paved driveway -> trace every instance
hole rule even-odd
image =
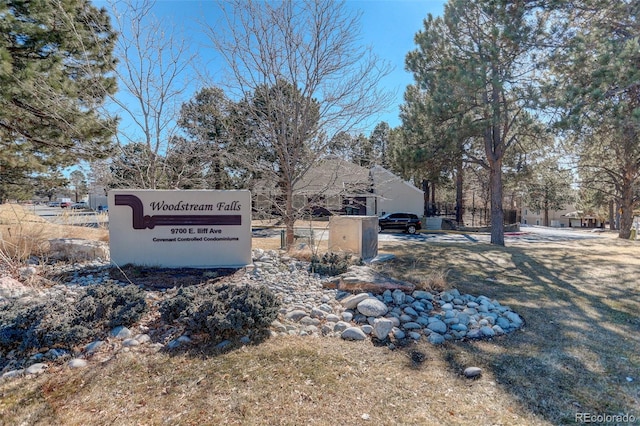
[[[96,227],[100,225],[107,226],[108,222],[108,216],[104,214],[98,214],[92,211],[74,210],[69,208],[51,207],[41,205],[30,207],[34,213],[53,223],[57,224]]]
[[[536,226],[522,226],[520,232],[511,232],[505,233],[505,243],[513,242],[530,243],[553,242],[604,238],[603,232],[580,229],[548,228]],[[477,242],[490,243],[490,234],[486,233],[435,232],[431,233],[425,231],[415,235],[396,233],[390,233],[384,232],[379,234],[379,241],[390,242],[399,241],[421,241],[473,243]]]

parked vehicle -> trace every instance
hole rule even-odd
[[[397,213],[392,213],[386,214],[379,218],[378,231],[381,232],[384,230],[400,230],[410,234],[414,234],[421,229],[421,222],[416,214],[408,213]]]
[[[71,205],[72,210],[73,209],[86,209],[89,207],[87,202],[78,202]]]
[[[58,201],[52,201],[48,203],[48,207],[60,207],[60,204],[62,204]]]
[[[60,207],[63,208],[71,207],[74,204],[70,201],[62,201],[64,202],[60,202]]]

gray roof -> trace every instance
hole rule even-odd
[[[295,193],[300,194],[324,194],[325,196],[344,195],[357,195],[370,193],[372,186],[369,169],[346,161],[334,156],[330,156],[322,160],[308,171],[294,186]]]

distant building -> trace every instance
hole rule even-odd
[[[380,215],[384,212],[388,213],[393,212],[398,212],[413,213],[422,218],[424,211],[424,192],[381,166],[375,165],[370,170],[375,196],[376,194],[375,202],[374,215]]]
[[[557,228],[569,227],[576,228],[599,228],[604,227],[605,219],[589,213],[579,210],[573,205],[568,205],[565,209],[559,210],[549,210],[549,226]],[[521,216],[521,223],[524,225],[533,225],[544,226],[544,211],[532,209],[523,204]]]
[[[331,155],[308,170],[294,186],[293,206],[297,209],[307,209],[309,213],[316,215],[342,214],[347,215],[380,215],[391,212],[401,212],[414,213],[422,217],[424,192],[379,165],[368,169]],[[254,197],[254,209],[257,213],[273,212],[273,202],[278,199],[279,191],[273,182],[261,182],[252,190]]]

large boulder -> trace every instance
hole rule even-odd
[[[8,276],[2,276],[0,279],[0,299],[5,298],[9,298],[13,299],[22,297],[35,293],[32,289],[13,278]]]
[[[415,285],[407,282],[394,279],[378,272],[367,266],[358,266],[354,265],[345,273],[324,282],[322,287],[333,289],[337,289],[354,293],[365,292],[370,292],[376,294],[381,294],[388,290],[393,291],[397,289],[407,293],[412,293],[415,289]]]
[[[110,259],[109,248],[108,244],[104,242],[73,238],[63,238],[61,239],[53,239],[49,240],[51,257],[55,259],[75,262],[80,261],[90,261],[98,259],[105,261]]]

